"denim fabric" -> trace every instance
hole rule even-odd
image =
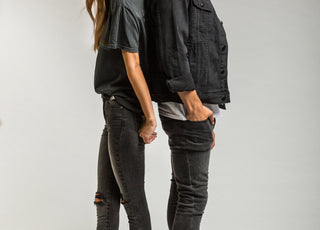
[[[210,148],[213,141],[212,133],[214,126],[208,120],[197,122],[185,121],[177,120],[160,116],[163,128],[165,131],[169,138],[169,144],[171,152],[172,176],[170,194],[168,203],[167,216],[168,226],[170,230],[199,230],[201,220],[207,201],[208,171],[210,155]]]
[[[149,60],[154,60],[149,62],[150,76],[150,81],[149,85],[153,100],[157,102],[164,102],[169,101],[182,102],[176,93],[182,91],[196,90],[202,102],[213,104],[219,104],[220,108],[225,108],[225,103],[230,102],[229,90],[227,80],[227,68],[228,44],[225,30],[223,25],[218,17],[210,0],[150,0],[149,10],[148,31],[148,52]]]
[[[96,202],[97,214],[97,230],[115,230],[119,228],[119,209],[121,202],[124,206],[128,217],[131,230],[151,230],[150,217],[144,189],[144,176],[145,172],[144,157],[144,143],[138,134],[138,130],[142,122],[142,118],[136,113],[132,112],[116,102],[116,100],[107,100],[105,97],[103,104],[103,110],[106,123],[101,139],[98,163],[98,176],[97,197],[103,200],[100,202]]]

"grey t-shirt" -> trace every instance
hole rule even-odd
[[[184,121],[188,119],[186,117],[187,111],[184,105],[185,104],[174,102],[160,102],[162,103],[158,103],[158,107],[159,115],[173,119],[180,120]],[[213,113],[213,116],[216,118],[221,117],[221,113],[218,105],[217,104],[213,104],[203,103],[203,105],[210,109]]]
[[[128,79],[121,51],[121,49],[130,52],[139,53],[141,68],[146,78],[148,76],[147,55],[147,43],[146,36],[144,0],[111,0],[109,8],[107,21],[102,34],[96,62],[94,81],[94,87],[96,92],[100,94],[106,94],[110,96],[115,96],[117,102],[129,109],[136,112],[142,113],[142,111],[138,100]]]

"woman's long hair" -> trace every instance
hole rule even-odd
[[[97,50],[99,46],[99,42],[102,34],[105,23],[106,23],[108,10],[109,10],[110,0],[86,0],[86,8],[93,22],[94,26],[94,50]],[[92,11],[92,10],[93,6],[95,9],[95,16]]]

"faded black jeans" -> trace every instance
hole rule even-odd
[[[197,122],[175,120],[166,117],[160,116],[163,129],[168,136],[171,153],[172,176],[171,183],[170,194],[168,203],[167,216],[168,226],[170,230],[199,230],[201,219],[207,202],[208,192],[207,194],[208,182],[208,172],[210,153],[210,148],[213,141],[212,133],[214,126],[208,120]]]
[[[144,189],[145,162],[144,155],[144,143],[138,134],[138,130],[142,123],[142,117],[138,114],[130,111],[120,105],[114,100],[103,96],[103,107],[104,117],[106,122],[101,139],[99,152],[98,165],[98,183],[96,196],[97,200],[95,202],[97,210],[97,230],[117,230],[119,227],[119,214],[120,202],[124,205],[129,221],[130,230],[151,230],[150,217]]]

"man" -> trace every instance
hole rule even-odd
[[[215,116],[219,114],[219,108],[225,109],[225,103],[230,102],[227,78],[227,60],[228,46],[225,31],[221,22],[217,16],[210,0],[150,0],[148,8],[150,13],[148,20],[149,40],[150,80],[149,85],[153,100],[157,102],[162,125],[169,138],[169,145],[171,150],[172,178],[167,217],[169,230],[196,230],[200,229],[200,223],[207,201],[208,171],[210,151],[214,145],[214,130]]]

